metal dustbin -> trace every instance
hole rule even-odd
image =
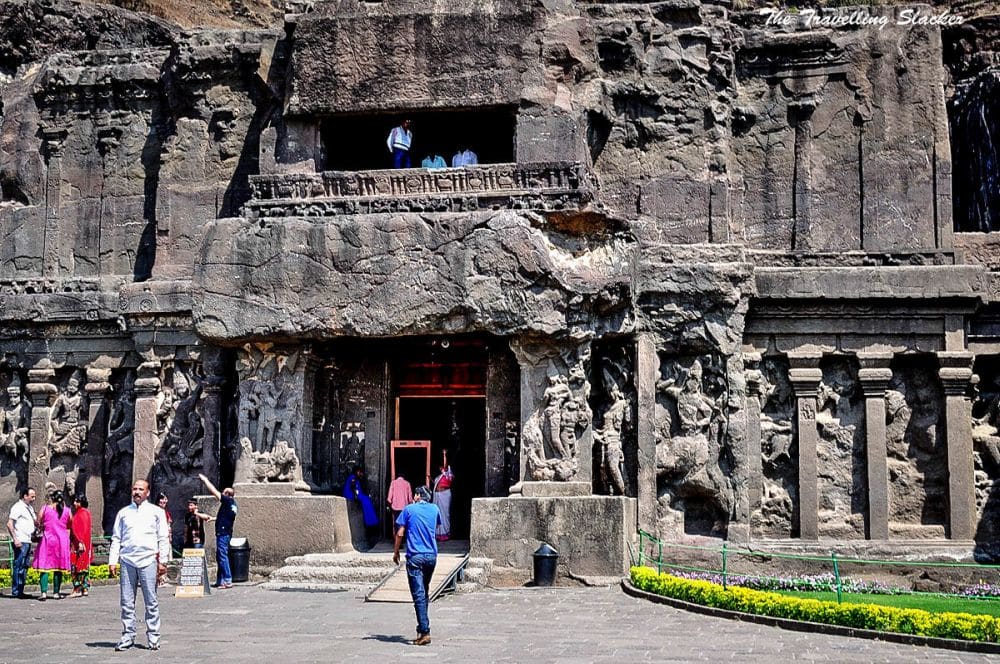
[[[229,547],[229,559],[233,582],[247,582],[249,579],[249,565],[251,548],[246,537],[234,538],[231,539]]]
[[[559,555],[557,551],[546,543],[542,543],[540,547],[533,553],[533,561],[534,583],[537,586],[551,586],[555,584],[556,573]]]

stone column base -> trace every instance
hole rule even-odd
[[[252,489],[253,494],[240,492],[246,485],[235,486],[238,512],[234,527],[234,537],[247,537],[251,548],[251,574],[255,567],[270,568],[281,566],[286,557],[311,553],[341,553],[354,551],[348,507],[342,496],[315,496],[295,491],[291,484],[275,485],[260,484],[255,487],[282,486],[273,493],[291,491],[282,495],[261,495],[257,492],[265,489]],[[213,516],[218,513],[219,501],[211,496],[197,496],[199,511]],[[215,550],[214,521],[206,524],[206,547],[211,567]]]
[[[629,545],[634,543],[636,534],[637,502],[634,498],[604,496],[565,496],[533,497],[517,495],[505,498],[477,498],[472,501],[470,553],[473,557],[485,557],[493,559],[495,565],[531,570],[533,566],[533,552],[545,541],[559,552],[559,573],[585,576],[616,576],[626,573],[629,563]]]

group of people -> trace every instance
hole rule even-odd
[[[389,133],[386,143],[393,160],[393,168],[412,168],[412,161],[410,153],[412,142],[412,120],[404,119],[399,126],[394,127]],[[462,146],[452,157],[450,165],[454,168],[479,164],[478,155],[466,146]],[[443,156],[437,154],[427,154],[421,162],[421,167],[430,169],[437,168],[447,168],[448,164]]]
[[[445,450],[438,474],[434,479],[428,500],[438,507],[440,515],[440,520],[435,530],[435,538],[439,541],[448,541],[451,536],[450,510],[451,502],[451,487],[455,477],[447,460],[447,454]],[[393,513],[393,523],[397,520],[405,507],[413,502],[414,492],[409,482],[402,473],[398,473],[395,479],[391,482],[386,500],[388,508]]]
[[[36,498],[36,490],[29,487],[22,491],[20,499],[11,508],[6,525],[15,549],[11,596],[24,599],[30,598],[25,589],[29,561],[40,573],[40,600],[48,599],[49,582],[52,581],[52,598],[59,598],[63,574],[72,574],[73,590],[71,597],[87,596],[89,589],[89,570],[92,558],[92,521],[86,496],[76,495],[71,509],[65,505],[62,491],[50,490],[47,504],[36,514],[33,504]],[[166,575],[166,564],[170,559],[170,519],[167,496],[160,494],[155,504],[148,501],[150,487],[146,480],[136,480],[131,487],[131,502],[117,513],[113,526],[108,562],[110,576],[119,577],[122,636],[115,650],[122,651],[133,647],[136,635],[135,602],[139,589],[143,594],[148,649],[159,650],[160,622],[156,590]],[[220,501],[219,514],[214,518],[199,512],[194,498],[189,501],[185,522],[185,548],[204,548],[206,522],[216,520],[216,552],[218,567],[216,587],[231,588],[233,584],[228,555],[237,509],[233,488],[218,490],[206,476],[199,475],[208,491]]]
[[[29,565],[40,572],[38,600],[46,601],[49,597],[50,580],[53,599],[60,599],[63,575],[71,575],[73,588],[70,598],[88,596],[90,586],[88,577],[92,556],[92,520],[86,495],[77,495],[73,500],[72,509],[67,506],[62,491],[48,490],[48,501],[37,514],[33,505],[36,498],[36,489],[29,487],[21,491],[21,497],[10,510],[6,528],[13,541],[15,556],[12,571],[11,596],[22,599],[33,598],[24,591]]]

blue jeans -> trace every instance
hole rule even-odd
[[[232,583],[232,575],[229,562],[229,546],[232,535],[217,535],[217,549],[216,553],[218,568],[216,583],[220,585]]]
[[[23,594],[26,581],[26,576],[30,561],[31,542],[22,542],[19,548],[15,549],[15,556],[12,573],[12,586],[11,595],[16,597]]]
[[[417,620],[417,631],[418,635],[430,634],[429,618],[428,613],[429,589],[431,579],[436,566],[436,554],[418,554],[407,558],[406,569],[409,587],[414,603]]]
[[[397,169],[404,168],[411,168],[411,159],[408,151],[397,148],[393,148],[393,167]]]

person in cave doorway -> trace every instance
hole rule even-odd
[[[356,466],[345,482],[343,494],[348,501],[356,501],[361,508],[368,541],[370,545],[377,538],[377,529],[379,521],[377,512],[364,486],[364,469],[360,466]]]
[[[436,536],[438,541],[447,541],[451,535],[450,522],[451,486],[453,482],[454,476],[447,460],[447,451],[444,451],[442,463],[433,484],[433,504],[437,505],[440,511],[440,521],[436,529]]]

